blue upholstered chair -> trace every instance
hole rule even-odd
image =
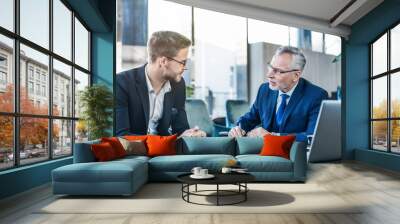
[[[237,125],[236,124],[236,123],[239,117],[243,115],[247,112],[249,111],[249,106],[247,102],[243,100],[228,100],[226,101],[227,123],[227,127],[231,128]]]

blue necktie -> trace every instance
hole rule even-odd
[[[276,122],[279,127],[282,124],[284,113],[286,106],[286,101],[289,96],[290,95],[284,94],[279,95],[281,96],[281,103],[276,114]]]

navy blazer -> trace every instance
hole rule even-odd
[[[302,78],[300,78],[299,82],[291,96],[288,104],[285,109],[282,123],[278,130],[272,130],[275,123],[276,106],[279,93],[279,90],[271,90],[269,87],[269,83],[263,83],[260,87],[255,101],[251,107],[249,112],[239,118],[237,124],[241,126],[241,128],[247,132],[260,125],[268,131],[273,132],[277,131],[284,134],[311,135],[313,134],[322,100],[327,99],[328,95],[326,91],[319,87]]]
[[[150,108],[148,91],[145,74],[145,64],[144,66],[123,72],[116,76],[116,133],[118,136],[125,135],[143,135],[147,134],[149,118],[149,112]],[[187,117],[184,107],[185,107],[186,92],[184,78],[178,83],[171,81],[171,91],[164,95],[163,112],[157,128],[158,134],[164,136],[172,134],[180,134],[184,131],[189,128]]]

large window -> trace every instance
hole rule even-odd
[[[266,81],[266,67],[276,49],[281,45],[288,45],[302,48],[306,54],[307,62],[303,77],[328,91],[332,99],[340,98],[341,70],[341,38],[333,35],[247,18],[198,8],[163,0],[117,0],[117,73],[143,65],[146,61],[146,41],[154,31],[169,30],[179,32],[193,41],[186,70],[183,75],[187,87],[186,98],[194,98],[203,100],[207,104],[211,118],[226,117],[226,100],[246,101],[249,105],[253,102],[259,86]]]
[[[370,93],[371,97],[371,114],[370,118],[371,128],[371,149],[396,153],[400,153],[400,93],[398,87],[400,84],[400,44],[400,25],[398,25],[390,29],[370,44],[371,60],[371,68],[370,83],[371,89]]]
[[[79,102],[79,91],[90,84],[90,32],[84,24],[63,0],[17,0],[1,0],[0,7],[0,161],[0,170],[8,169],[24,165],[72,155],[76,122],[79,118],[78,107],[73,106]],[[87,140],[85,125],[80,132],[80,140]],[[20,18],[13,18],[19,14]],[[20,20],[18,24],[13,23]]]

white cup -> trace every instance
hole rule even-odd
[[[224,173],[229,173],[233,170],[231,168],[227,167],[222,167],[222,168],[221,172]]]
[[[201,175],[200,171],[202,170],[202,167],[196,167],[192,168],[191,172],[195,175],[199,176],[200,175]]]
[[[200,172],[200,176],[207,176],[208,174],[208,169],[201,169]]]

